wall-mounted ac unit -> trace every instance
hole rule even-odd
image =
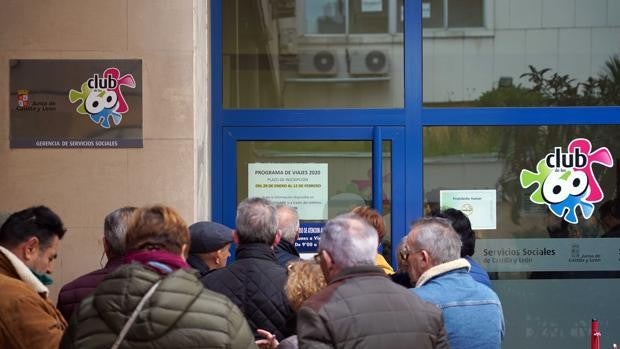
[[[386,51],[382,50],[352,49],[347,51],[348,53],[348,64],[349,74],[352,76],[384,76],[389,74],[389,57]]]
[[[300,75],[311,76],[336,76],[338,73],[338,56],[334,50],[319,50],[317,51],[303,51],[299,52],[299,57],[298,72]]]

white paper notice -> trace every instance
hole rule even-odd
[[[327,220],[328,184],[328,163],[250,163],[248,167],[248,197],[262,197],[270,200],[275,204],[285,204],[297,209],[300,220]]]
[[[427,19],[427,18],[431,18],[431,4],[429,3],[422,3],[422,18]]]
[[[382,10],[382,0],[362,0],[361,8],[362,12],[381,12]]]
[[[442,210],[449,208],[458,209],[468,216],[471,223],[472,229],[477,229],[481,230],[488,229],[496,229],[496,190],[440,190],[440,206]]]

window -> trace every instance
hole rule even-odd
[[[422,16],[424,28],[477,28],[484,27],[484,0],[426,0],[422,2]]]
[[[299,7],[303,14],[299,13],[303,20],[300,31],[305,34],[376,34],[397,32],[402,33],[402,0],[395,1],[387,0],[314,0],[310,1],[302,1],[303,5]]]

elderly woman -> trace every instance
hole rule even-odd
[[[127,255],[123,258],[127,265],[110,274],[97,288],[94,295],[82,301],[78,312],[74,315],[61,344],[61,348],[209,348],[215,347],[242,348],[255,347],[254,338],[246,321],[239,309],[226,297],[205,289],[185,260],[189,245],[189,233],[186,223],[172,208],[157,205],[136,210],[129,223],[126,238]]]

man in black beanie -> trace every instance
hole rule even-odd
[[[204,276],[212,270],[226,266],[227,260],[230,255],[229,249],[233,239],[231,229],[221,224],[214,222],[201,221],[193,224],[189,227],[191,241],[187,262],[190,266],[200,272],[200,277]]]

